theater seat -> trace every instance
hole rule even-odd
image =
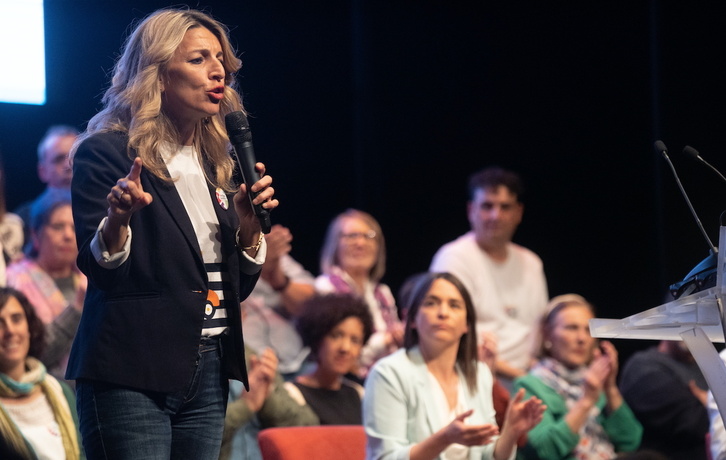
[[[264,460],[364,460],[365,456],[366,437],[363,426],[358,425],[330,425],[326,426],[292,427],[271,428],[263,430],[258,434],[258,442]]]

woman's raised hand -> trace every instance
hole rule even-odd
[[[107,196],[107,201],[109,205],[109,219],[117,219],[124,220],[127,225],[132,214],[142,208],[150,204],[153,200],[152,195],[144,191],[143,187],[140,180],[140,176],[143,166],[142,159],[137,157],[132,164],[129,174],[125,177],[118,180]]]
[[[511,399],[507,408],[504,424],[504,429],[510,429],[514,431],[515,439],[519,437],[530,430],[540,422],[547,406],[543,404],[541,400],[533,396],[524,401],[525,391],[521,387]]]
[[[468,425],[463,421],[472,414],[473,410],[471,409],[459,415],[448,425],[444,429],[445,436],[449,444],[457,443],[467,446],[472,446],[488,444],[493,441],[493,437],[499,434],[499,430],[496,424]]]

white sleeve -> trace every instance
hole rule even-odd
[[[240,259],[240,270],[247,275],[253,275],[260,271],[266,258],[267,244],[264,238],[261,241],[260,247],[257,252],[254,258],[250,257],[244,250],[240,250],[242,256]]]
[[[130,225],[128,228],[127,238],[121,251],[112,255],[109,253],[102,236],[102,231],[108,218],[104,217],[100,223],[92,240],[90,246],[90,248],[95,259],[100,266],[107,269],[113,269],[117,268],[127,260],[130,254],[130,248],[132,237],[132,231]]]

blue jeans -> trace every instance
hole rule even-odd
[[[200,344],[197,369],[185,390],[177,393],[163,393],[143,391],[92,380],[78,380],[76,390],[81,434],[86,455],[89,460],[103,459],[124,460],[165,460],[174,459],[217,460],[222,438],[229,381],[223,376],[218,339],[205,339]]]

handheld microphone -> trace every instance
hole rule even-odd
[[[683,153],[692,157],[702,163],[708,167],[716,174],[720,177],[722,181],[726,182],[726,178],[721,172],[708,162],[700,156],[699,152],[694,148],[688,145],[686,145],[683,150]]]
[[[271,229],[270,213],[260,205],[252,204],[252,200],[256,197],[258,193],[253,193],[251,190],[252,185],[260,179],[255,167],[256,162],[252,142],[252,137],[247,118],[244,113],[240,111],[236,111],[226,115],[225,120],[225,124],[228,136],[233,148],[234,155],[247,188],[247,194],[255,214],[259,220],[262,232],[267,235]]]

